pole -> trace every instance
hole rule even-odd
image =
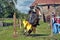
[[[14,13],[13,18],[14,23],[13,21],[14,30],[13,35],[15,38],[17,35],[16,24],[16,13]]]
[[[21,27],[21,20],[20,18],[19,23],[20,29]]]
[[[51,34],[48,36],[52,37],[53,36],[52,27],[52,19],[50,7],[49,5],[48,12],[49,14],[50,12],[49,16],[50,14],[50,22],[49,25],[50,23]]]

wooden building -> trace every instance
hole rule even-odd
[[[57,14],[60,14],[60,0],[35,0],[32,4],[31,6],[38,6],[41,10],[40,9],[41,14],[45,14],[46,18],[49,14],[50,16],[52,12],[53,12]],[[43,18],[43,17],[42,16],[42,18]]]

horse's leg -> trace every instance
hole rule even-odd
[[[31,28],[33,29],[33,33],[36,33],[36,27]]]

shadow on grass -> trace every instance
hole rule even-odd
[[[31,34],[28,36],[35,36],[33,37],[40,36],[46,37],[44,36],[49,36],[49,34]]]

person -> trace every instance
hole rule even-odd
[[[36,31],[37,23],[38,16],[35,10],[36,9],[33,9],[29,11],[29,14],[28,21],[32,26],[33,33],[37,32]],[[31,30],[31,32],[32,32],[32,31]]]
[[[38,16],[35,11],[32,11],[29,15],[29,21],[28,19],[29,23],[31,23],[32,25],[36,25],[37,23],[36,24]]]
[[[52,16],[53,18],[57,16],[56,15],[53,11],[52,13]]]
[[[56,23],[57,22],[56,15],[53,11],[51,15],[52,17],[52,24]]]

